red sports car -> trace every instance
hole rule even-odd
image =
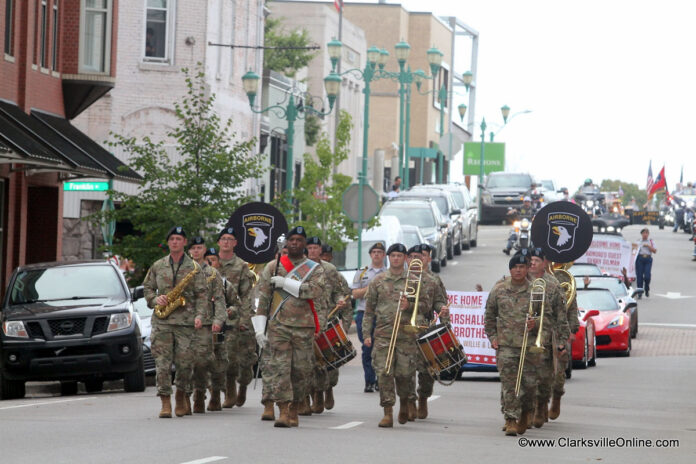
[[[630,308],[622,309],[618,302],[610,290],[597,288],[577,289],[577,302],[579,309],[587,311],[598,310],[599,314],[593,317],[596,331],[596,343],[598,352],[613,352],[625,356],[630,356],[631,346],[630,330],[631,322]]]
[[[593,317],[599,315],[599,310],[592,309],[588,311],[582,310],[578,310],[578,316],[580,327],[576,334],[571,346],[573,365],[574,368],[584,369],[590,366],[595,366],[597,353],[595,325]]]

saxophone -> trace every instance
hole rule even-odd
[[[167,305],[155,305],[154,311],[154,315],[160,319],[166,319],[173,312],[180,307],[185,305],[186,301],[182,294],[184,290],[191,282],[195,276],[200,270],[198,263],[194,259],[194,269],[190,272],[166,295],[168,300]]]

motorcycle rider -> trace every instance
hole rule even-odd
[[[531,221],[536,212],[536,209],[532,203],[531,197],[525,196],[523,200],[523,204],[519,209],[509,208],[507,215],[509,221],[513,224],[525,217]],[[508,238],[507,245],[502,251],[507,255],[509,255],[512,248],[517,240],[517,234],[513,226]]]

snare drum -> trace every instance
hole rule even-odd
[[[317,358],[324,361],[328,370],[337,369],[348,362],[356,356],[356,352],[341,325],[338,318],[333,318],[328,322],[326,330],[315,336],[315,353],[318,353]]]
[[[428,365],[428,371],[434,377],[445,371],[450,371],[456,374],[459,367],[467,362],[466,354],[449,324],[439,324],[430,328],[422,335],[418,339],[418,345]]]

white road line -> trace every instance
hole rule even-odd
[[[219,461],[225,459],[227,459],[227,457],[217,456],[210,456],[212,457],[208,457],[182,463],[180,464],[203,464],[211,462]]]
[[[438,395],[434,395],[428,398],[428,402],[434,401],[435,400],[441,397]]]
[[[696,328],[696,324],[688,324],[666,323],[646,323],[640,322],[639,325],[642,326],[668,327],[683,328]]]
[[[330,427],[330,429],[339,430],[344,430],[352,428],[360,425],[364,423],[359,421],[353,421],[355,422],[351,422],[338,426],[334,427]]]
[[[91,399],[95,399],[95,397],[89,397],[85,398],[80,398],[61,400],[46,402],[31,403],[4,407],[0,407],[0,410],[14,409],[28,407],[46,405],[50,405],[54,404],[71,402],[82,401]]]

